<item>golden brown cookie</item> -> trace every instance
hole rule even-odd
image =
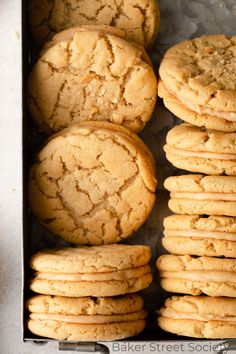
[[[173,176],[166,179],[164,183],[165,188],[170,191],[170,199],[168,204],[170,209],[175,213],[182,214],[217,215],[236,216],[236,177],[228,176],[221,176],[187,175],[183,175],[181,176]]]
[[[162,97],[167,108],[178,117],[188,122],[198,126],[227,132],[236,132],[236,79],[235,70],[236,56],[235,52],[236,36],[228,38],[223,35],[208,35],[179,43],[168,50],[164,57],[160,66],[159,72],[161,79],[158,86],[158,95]]]
[[[182,42],[174,46],[167,51],[163,59],[159,70],[160,76],[167,90],[176,97],[181,102],[192,110],[205,114],[210,115],[229,120],[236,121],[236,75],[235,70],[236,54],[235,50],[236,40],[236,36],[227,38],[225,35],[206,35],[201,37]]]
[[[31,268],[37,271],[30,284],[30,289],[40,294],[56,295],[70,297],[80,297],[89,296],[104,297],[136,292],[149,286],[152,280],[151,268],[148,264],[151,256],[151,251],[149,246],[139,245],[104,245],[100,246],[73,248],[67,248],[41,251],[33,256],[30,261]]]
[[[207,129],[211,129],[224,132],[236,132],[236,121],[229,120],[212,115],[202,112],[201,110],[195,111],[191,109],[182,103],[171,93],[166,89],[162,80],[159,80],[158,85],[158,96],[162,98],[165,106],[167,108],[175,115],[179,118],[187,122],[199,127],[204,127]]]
[[[154,40],[159,26],[160,18],[159,8],[156,0],[125,0],[119,3],[114,1],[102,0],[97,1],[95,0],[70,0],[66,2],[59,0],[52,1],[48,0],[30,0],[29,5],[29,13],[28,13],[31,30],[37,43],[41,45],[52,37],[56,33],[71,27],[86,25],[109,25],[125,31],[128,39],[136,42],[146,47],[150,47]]]
[[[150,118],[154,109],[157,95],[157,81],[149,59],[143,48],[105,31],[104,29],[96,30],[89,29],[75,32],[72,37],[70,32],[70,39],[60,42],[49,48],[38,60],[31,71],[28,82],[28,103],[30,112],[39,127],[47,133],[56,132],[74,123],[91,120],[98,121],[106,121],[125,126],[135,132],[140,132]]]
[[[54,136],[39,153],[35,164],[31,167],[28,188],[29,203],[32,210],[42,224],[51,232],[69,242],[77,244],[90,244],[94,245],[114,243],[128,237],[144,223],[151,211],[155,201],[155,194],[156,182],[154,160],[146,145],[134,134],[122,127],[110,123],[96,122],[84,122],[73,126]]]
[[[214,298],[203,296],[199,297],[189,296],[184,296],[180,297],[174,296],[165,301],[165,305],[159,311],[158,325],[166,331],[183,336],[202,338],[235,338],[236,324],[236,299],[220,297]]]
[[[205,294],[211,296],[217,296],[236,297],[236,259],[224,258],[221,259],[212,257],[196,257],[185,255],[186,256],[168,255],[161,255],[158,259],[156,264],[162,278],[161,285],[166,291],[186,294],[197,295]]]
[[[29,329],[34,333],[41,336],[63,340],[87,341],[104,340],[114,340],[136,335],[144,329],[145,325],[146,311],[142,310],[143,305],[143,301],[141,297],[137,295],[126,295],[113,298],[73,298],[54,296],[46,296],[39,295],[29,299],[27,303],[27,307],[30,311],[29,320],[27,324]]]
[[[236,218],[233,217],[217,216],[202,217],[198,215],[172,215],[164,218],[164,236],[162,239],[162,243],[166,250],[173,254],[184,255],[188,255],[207,256],[236,258]]]
[[[73,298],[56,296],[42,295],[36,295],[27,300],[26,307],[31,313],[46,313],[64,315],[110,315],[114,314],[119,315],[126,314],[139,311],[143,309],[144,302],[141,296],[136,294],[129,294],[125,295],[119,296],[113,298],[107,297],[95,298],[91,297]]]
[[[175,166],[179,168],[194,172],[216,175],[224,174],[233,176],[236,175],[236,133],[228,133],[211,130],[206,130],[205,128],[201,128],[185,123],[186,124],[177,125],[168,132],[166,139],[167,143],[164,147],[167,159]]]

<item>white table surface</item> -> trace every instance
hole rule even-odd
[[[21,9],[19,0],[0,0],[0,117],[0,150],[1,154],[0,193],[0,241],[1,239],[0,251],[0,354],[18,354],[57,353],[56,344],[51,344],[46,346],[38,347],[28,343],[23,343],[21,331],[21,217],[22,193],[21,188],[22,184],[21,147],[21,121],[22,117],[21,108],[21,21]],[[212,352],[208,346],[208,351],[189,351],[186,346],[184,353],[208,353]],[[155,353],[163,353],[163,351],[155,351]],[[133,353],[132,349],[128,352]],[[171,353],[175,351],[167,351]]]

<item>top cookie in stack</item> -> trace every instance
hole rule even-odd
[[[157,91],[157,83],[151,62],[143,47],[119,37],[116,29],[102,26],[94,28],[79,28],[67,30],[58,35],[44,47],[43,52],[30,73],[28,84],[28,98],[30,113],[40,128],[47,133],[56,132],[72,124],[87,120],[102,121],[107,121],[124,126],[137,133],[141,131],[151,116],[155,106]]]
[[[236,36],[229,38],[223,35],[208,35],[202,37],[182,42],[169,49],[165,55],[159,69],[160,78],[158,90],[159,96],[163,98],[165,106],[178,117],[189,123],[193,124],[197,126],[227,132],[236,132]]]
[[[133,41],[146,47],[150,47],[154,41],[157,30],[159,26],[160,19],[160,15],[156,0],[127,0],[123,1],[105,0],[70,0],[66,1],[56,0],[31,0],[29,6],[29,21],[32,32],[37,43],[41,45],[52,37],[56,33],[75,26],[88,25],[108,25],[125,30],[127,35],[127,39]]]

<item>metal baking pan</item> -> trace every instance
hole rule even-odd
[[[31,333],[25,326],[28,314],[24,306],[25,300],[31,295],[27,285],[32,273],[28,266],[30,256],[41,249],[69,245],[49,233],[38,224],[28,208],[26,195],[27,177],[30,164],[34,161],[34,157],[46,137],[36,128],[29,115],[27,108],[26,88],[28,73],[38,54],[28,28],[27,17],[27,0],[22,0],[22,24],[23,46],[22,50],[23,86],[23,122],[22,126],[23,142],[23,174],[24,178],[23,191],[23,281],[22,309],[23,313],[23,341],[41,345],[50,342],[57,342],[59,350],[68,351],[106,353],[160,353],[183,352],[191,353],[202,352],[215,352],[222,353],[226,350],[236,350],[236,340],[201,340],[178,336],[162,331],[156,324],[156,310],[161,307],[166,297],[172,296],[161,289],[155,266],[155,261],[159,255],[166,253],[161,244],[162,231],[162,222],[164,217],[171,214],[167,206],[168,194],[163,188],[163,181],[167,176],[185,173],[176,169],[167,162],[162,148],[165,142],[165,138],[168,131],[172,126],[178,123],[178,119],[165,109],[159,99],[152,118],[140,136],[150,148],[153,153],[157,163],[158,180],[157,201],[152,213],[148,220],[126,243],[135,244],[147,244],[151,246],[153,255],[151,263],[153,268],[154,280],[152,285],[141,293],[145,301],[145,306],[149,313],[146,329],[139,335],[124,341],[108,342],[82,342],[60,341],[39,337]],[[184,36],[177,22],[178,12],[175,17],[172,10],[167,8],[168,0],[160,0],[161,14],[162,23],[160,33],[153,48],[150,53],[157,74],[158,65],[163,54],[169,46],[190,36]],[[187,0],[175,1],[171,0],[176,5],[176,11],[187,3],[190,9],[192,4],[198,1]],[[200,23],[196,33],[192,33],[192,37],[204,34],[204,26]],[[171,41],[168,26],[176,29],[179,33],[179,37],[175,34]],[[202,0],[201,3],[212,3],[212,0]],[[187,16],[184,23],[186,27]]]

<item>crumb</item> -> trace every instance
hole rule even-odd
[[[20,35],[18,31],[15,31],[13,32],[16,39],[19,39]]]

